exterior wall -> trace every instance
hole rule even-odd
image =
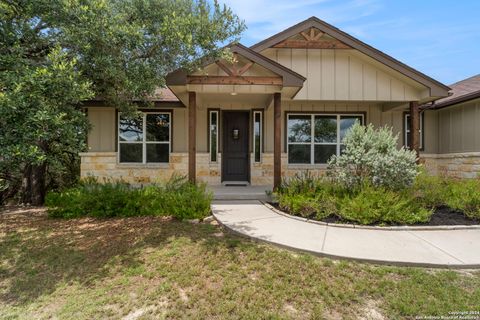
[[[475,178],[479,176],[480,172],[480,128],[477,123],[480,123],[480,99],[479,99],[438,110],[426,111],[426,120],[430,118],[431,126],[426,128],[426,137],[433,136],[431,140],[426,141],[427,148],[422,156],[426,168],[431,174],[445,175],[460,178]]]
[[[97,111],[100,108],[89,108],[89,118],[93,123],[93,128],[89,135],[89,142],[90,152],[81,154],[81,177],[92,176],[101,179],[121,179],[134,184],[151,183],[166,180],[174,173],[188,175],[187,131],[188,125],[188,109],[174,109],[173,119],[172,152],[170,156],[170,163],[150,165],[138,164],[119,164],[117,161],[115,129],[115,112],[113,108]],[[402,136],[402,112],[381,112],[381,104],[369,103],[338,103],[282,101],[282,166],[282,176],[291,177],[300,172],[307,170],[314,174],[321,174],[325,171],[326,165],[308,165],[288,164],[285,143],[285,117],[287,112],[365,113],[367,122],[376,126],[385,125],[394,125],[394,129]],[[197,150],[197,179],[212,185],[217,185],[221,183],[221,152],[218,155],[218,163],[210,163],[207,145],[208,108],[221,108],[221,110],[245,110],[260,109],[246,101],[239,101],[227,103],[220,101],[216,104],[200,104],[197,113],[197,134],[196,138]],[[250,175],[251,185],[267,185],[273,183],[273,105],[263,111],[263,150],[261,163],[255,163],[251,159]],[[98,150],[99,143],[106,140],[105,135],[109,140],[108,148]]]
[[[439,154],[423,154],[422,157],[426,170],[431,174],[449,176],[457,178],[478,178],[480,173],[480,152],[473,152],[469,153],[461,153]]]
[[[110,152],[115,151],[116,134],[115,130],[116,126],[115,121],[115,108],[106,108],[96,107],[94,108],[88,108],[87,115],[92,128],[88,135],[88,147],[90,152]]]
[[[333,100],[356,101],[415,101],[421,99],[425,88],[412,80],[370,58],[353,49],[282,49],[269,48],[261,53],[267,57],[293,70],[307,78],[302,89],[296,96],[294,100]]]
[[[187,175],[188,154],[184,153],[170,153],[170,162],[166,164],[145,165],[141,164],[117,164],[117,152],[89,152],[87,153],[81,153],[81,178],[90,177],[96,178],[100,181],[113,179],[114,180],[122,180],[134,184],[145,184],[158,182],[167,180],[175,173],[183,175]]]
[[[480,122],[480,99],[476,99],[462,104],[460,104],[435,111],[438,116],[438,153],[442,154],[451,153],[480,152],[480,128],[478,125]]]

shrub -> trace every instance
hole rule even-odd
[[[394,191],[381,187],[373,187],[369,185],[364,185],[357,191],[344,197],[340,202],[339,216],[344,219],[362,224],[387,223],[388,224],[411,224],[429,221],[432,211],[422,207],[409,192],[404,191],[402,192]]]
[[[449,188],[447,195],[446,203],[450,208],[462,211],[468,217],[472,219],[480,219],[480,179],[473,179],[469,180],[465,179],[466,180],[453,180],[448,184]]]
[[[182,219],[188,219],[203,218],[209,214],[212,195],[208,193],[204,184],[195,185],[187,181],[185,177],[174,176],[164,185],[153,185],[142,188],[135,188],[124,182],[111,182],[99,183],[91,178],[81,182],[78,186],[59,192],[51,192],[47,194],[46,205],[50,216],[58,218],[74,218],[86,216],[104,218],[154,215],[163,216],[172,216]]]
[[[343,142],[345,147],[341,155],[332,157],[329,162],[329,166],[328,175],[335,181],[341,184],[347,188],[357,188],[365,183],[386,188],[393,190],[398,190],[412,185],[418,172],[418,167],[416,164],[416,156],[415,152],[403,148],[397,149],[397,144],[398,136],[393,136],[392,131],[386,127],[377,129],[374,129],[373,125],[362,126],[357,122],[346,134]]]
[[[307,218],[313,218],[319,220],[323,219],[337,212],[337,204],[334,196],[325,193],[321,193],[314,197],[302,194],[286,194],[279,197],[279,207],[295,215]]]
[[[310,218],[314,218],[320,220],[328,216],[337,212],[337,207],[336,194],[340,194],[342,190],[328,180],[323,177],[314,177],[310,172],[306,171],[287,180],[283,180],[281,185],[275,193],[281,208],[295,215]]]
[[[437,176],[430,175],[423,171],[416,177],[413,187],[415,197],[422,203],[422,205],[428,208],[433,208],[441,206],[446,205],[448,195],[450,191],[449,190],[450,179]]]

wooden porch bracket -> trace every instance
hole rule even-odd
[[[188,114],[189,118],[188,137],[188,175],[189,181],[195,183],[196,177],[196,92],[189,92],[189,97]]]
[[[273,101],[274,105],[274,162],[274,181],[273,190],[277,189],[281,183],[281,93],[274,93]]]
[[[420,131],[419,133],[420,125],[420,113],[418,101],[413,101],[409,103],[410,111],[410,139],[411,143],[410,145],[410,149],[416,152],[417,158],[417,163],[419,162],[420,140]]]

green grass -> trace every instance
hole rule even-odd
[[[9,209],[8,213],[0,213],[0,319],[42,319],[51,318],[68,319],[121,318],[128,315],[132,318],[205,319],[356,319],[379,313],[386,319],[411,318],[422,315],[446,315],[452,311],[477,311],[480,304],[480,273],[476,271],[458,271],[378,266],[326,259],[292,252],[227,234],[218,226],[209,224],[192,224],[160,217],[142,217],[104,220],[87,218],[68,220],[49,220],[42,209]]]

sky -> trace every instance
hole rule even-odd
[[[242,36],[240,42],[245,45],[250,46],[299,22],[313,16],[317,17],[418,70],[448,85],[466,78],[480,73],[480,0],[403,0],[250,0],[218,0],[231,8],[246,23],[247,29]]]

